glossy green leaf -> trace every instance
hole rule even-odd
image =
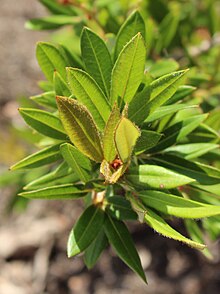
[[[157,144],[160,139],[162,135],[162,134],[152,131],[147,130],[143,130],[142,129],[140,138],[138,139],[134,150],[135,154],[139,154],[153,147]]]
[[[115,47],[115,61],[123,48],[136,34],[141,33],[142,36],[145,40],[145,24],[144,20],[141,15],[138,11],[134,11],[126,20],[122,26],[121,27],[117,35]]]
[[[54,88],[57,96],[64,96],[68,97],[71,96],[71,93],[69,88],[67,84],[61,76],[56,70],[54,73],[53,84],[54,82]]]
[[[63,157],[70,167],[71,167],[81,180],[81,181],[86,182],[91,179],[91,172],[92,168],[90,160],[84,155],[76,148],[72,145],[68,143],[66,143],[61,145],[60,150]]]
[[[145,62],[146,54],[146,50],[144,42],[142,37],[139,32],[135,37],[131,39],[129,43],[125,46],[119,55],[112,72],[111,97],[111,104],[113,105],[116,100],[120,106],[123,101],[129,103],[132,99],[138,88],[143,78]]]
[[[84,197],[87,193],[87,191],[82,190],[83,186],[72,184],[63,184],[65,185],[60,185],[49,187],[44,188],[31,191],[30,191],[19,193],[19,196],[32,199],[60,199],[58,200],[67,199],[76,199],[82,197]]]
[[[59,185],[63,184],[72,183],[79,181],[79,178],[74,171],[70,168],[69,167],[66,162],[62,162],[56,169],[42,176],[35,179],[26,185],[23,189],[25,190],[29,190],[38,189],[44,187]]]
[[[27,124],[40,133],[46,136],[56,139],[61,140],[65,140],[67,136],[66,135],[65,131],[59,118],[51,113],[42,110],[29,108],[19,108],[19,111],[21,115]]]
[[[57,101],[60,117],[66,131],[69,137],[72,142],[83,154],[87,156],[94,161],[101,162],[103,158],[103,153],[99,134],[96,126],[90,114],[86,108],[82,105],[81,105],[74,99],[63,97],[58,96]]]
[[[109,97],[112,66],[111,56],[106,45],[102,39],[96,34],[88,28],[84,28],[81,37],[81,47],[82,57],[84,62],[86,66],[87,71],[94,79],[103,91],[107,97]]]
[[[59,149],[60,145],[58,143],[57,145],[51,146],[37,152],[33,154],[28,156],[12,166],[11,167],[10,169],[13,170],[31,168],[36,168],[45,165],[49,164],[56,161],[61,158],[61,153],[60,155]]]
[[[112,196],[107,199],[106,207],[108,214],[119,220],[136,220],[137,218],[137,214],[133,211],[129,201],[122,197],[118,196]]]
[[[141,186],[143,187],[150,188],[148,187],[159,189],[169,189],[188,184],[194,181],[195,180],[191,178],[172,171],[163,167],[154,165],[149,165],[145,164],[147,165],[140,165],[136,167],[129,168],[128,174],[125,177],[135,185]]]
[[[85,106],[86,106],[92,115],[95,122],[99,129],[103,130],[108,119],[110,114],[111,109],[109,104],[107,101],[105,96],[95,81],[85,72],[81,70],[72,68],[67,68],[67,72],[70,88],[73,94],[77,99],[79,101]]]
[[[160,234],[164,236],[175,240],[180,241],[190,246],[191,247],[198,249],[204,249],[206,246],[202,244],[191,240],[187,238],[175,230],[161,217],[150,209],[148,208],[145,214],[145,216],[144,218],[147,224],[156,231]]]
[[[103,138],[103,145],[104,157],[106,161],[110,163],[111,162],[116,158],[117,153],[114,140],[114,136],[116,127],[117,126],[119,121],[120,121],[120,116],[121,118],[120,112],[116,104],[115,104],[110,115],[105,128]]]
[[[54,109],[57,109],[56,101],[55,96],[55,92],[53,91],[49,91],[35,96],[31,96],[30,99],[31,99],[38,104],[42,106],[47,107]]]
[[[184,218],[193,218],[191,219],[202,218],[212,216],[220,214],[220,206],[209,205],[184,198],[158,191],[151,191],[147,190],[149,191],[144,191],[138,192],[138,195],[145,205],[149,207],[153,208],[163,213],[174,216]]]
[[[104,213],[99,207],[95,207],[93,204],[86,209],[80,217],[76,224],[74,226],[70,233],[68,241],[67,250],[68,257],[71,257],[76,255],[85,250],[92,242],[97,236],[98,234],[101,230],[103,226],[104,220]]]
[[[127,228],[123,222],[117,220],[112,218],[108,215],[106,215],[104,226],[106,235],[107,235],[109,242],[113,247],[118,256],[135,272],[141,277],[144,282],[146,282],[146,278],[142,267],[141,262],[130,234]]]
[[[52,44],[44,42],[40,42],[37,44],[36,53],[37,59],[40,66],[47,79],[51,82],[53,82],[53,77],[54,71],[58,71],[62,77],[62,78],[66,79],[66,72],[65,68],[67,65],[65,60],[57,48],[57,47]]]
[[[31,19],[25,23],[25,27],[26,29],[37,30],[46,30],[59,28],[59,27],[67,25],[73,25],[78,23],[83,20],[82,19],[82,18],[78,16],[58,15],[50,15],[52,16],[48,16],[40,18],[35,18]]]
[[[108,244],[108,240],[103,230],[101,230],[96,238],[92,243],[85,251],[84,257],[84,261],[88,269],[89,269],[93,268],[104,249],[106,248]]]
[[[132,153],[134,147],[138,138],[140,135],[140,130],[128,119],[124,117],[122,117],[116,128],[114,140],[115,140],[115,146],[117,150],[119,158],[125,163],[128,161]]]

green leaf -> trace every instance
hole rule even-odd
[[[110,215],[119,220],[137,220],[137,214],[133,211],[129,201],[126,200],[126,199],[119,196],[112,196],[107,199],[106,208],[107,211]]]
[[[80,56],[74,51],[72,50],[70,51],[67,47],[62,44],[59,44],[58,47],[60,51],[64,57],[69,67],[73,67],[81,69],[84,69],[84,65],[82,61]]]
[[[99,134],[96,126],[90,114],[86,108],[82,105],[81,105],[74,99],[63,97],[57,96],[57,102],[61,120],[68,135],[73,144],[85,155],[94,161],[101,162],[103,158],[103,153]]]
[[[37,44],[36,53],[37,59],[40,66],[47,79],[51,82],[53,82],[53,77],[54,71],[58,71],[64,80],[66,79],[66,72],[65,68],[67,65],[65,60],[57,48],[57,47],[52,44],[44,42],[40,42]]]
[[[78,198],[83,197],[87,194],[88,191],[84,191],[82,185],[69,184],[65,184],[63,185],[58,185],[35,190],[26,192],[19,193],[18,195],[26,198],[35,199],[61,199],[59,200],[66,199],[74,199]]]
[[[182,155],[187,159],[193,159],[202,155],[212,150],[219,148],[219,146],[218,144],[206,143],[195,143],[191,144],[185,144],[169,147],[170,148],[166,149],[166,152],[176,152]]]
[[[126,20],[122,26],[121,27],[117,35],[115,47],[115,61],[123,48],[136,34],[141,33],[142,36],[145,40],[145,33],[146,35],[145,28],[145,23],[141,15],[138,11],[134,11]]]
[[[33,154],[28,156],[12,166],[11,167],[10,169],[13,170],[31,168],[36,168],[45,165],[49,164],[56,161],[61,158],[61,155],[59,150],[60,144],[56,144],[58,145],[51,146],[37,152]]]
[[[185,109],[194,108],[199,107],[195,105],[179,104],[173,104],[175,105],[170,105],[162,106],[158,108],[150,115],[149,115],[145,121],[146,122],[148,123],[162,118],[168,115],[170,115],[178,111]]]
[[[35,96],[31,96],[30,99],[31,99],[38,104],[42,106],[47,107],[54,109],[57,109],[56,101],[55,96],[55,92],[53,91],[49,91]]]
[[[93,79],[85,72],[79,69],[69,68],[68,67],[67,72],[70,88],[74,96],[85,106],[86,106],[92,115],[95,122],[100,130],[103,130],[108,119],[110,114],[111,109],[109,104],[107,101],[105,96],[99,87]]]
[[[162,135],[162,134],[152,131],[147,130],[143,130],[142,129],[140,138],[138,139],[134,149],[135,153],[135,154],[139,154],[153,147],[157,144],[160,139]]]
[[[85,251],[84,257],[84,261],[88,269],[91,269],[95,265],[103,250],[107,247],[108,243],[107,237],[106,236],[103,230],[101,230],[96,238],[92,243]]]
[[[162,76],[170,73],[179,69],[179,64],[173,59],[160,59],[150,67],[149,71],[153,78],[158,78]]]
[[[156,231],[160,234],[164,236],[175,240],[180,241],[190,246],[191,247],[198,249],[204,249],[206,246],[202,244],[191,240],[182,235],[171,227],[164,219],[150,209],[148,208],[145,214],[145,216],[144,218],[147,224]]]
[[[128,174],[126,174],[126,178],[130,181],[135,185],[141,186],[143,187],[150,188],[148,187],[159,189],[169,189],[177,187],[183,185],[185,185],[194,181],[195,180],[191,178],[172,171],[163,167],[154,165],[149,165],[145,164],[147,165],[140,165],[136,167],[129,168]]]
[[[56,70],[54,73],[53,84],[54,82],[54,88],[57,96],[64,96],[68,97],[71,96],[71,93],[69,88],[67,84],[61,76]]]
[[[196,87],[191,86],[187,85],[183,85],[179,87],[176,92],[171,98],[166,101],[165,105],[171,104],[170,105],[175,103],[183,99],[189,95],[196,90]]]
[[[76,224],[74,226],[70,233],[68,241],[67,250],[68,257],[71,257],[76,255],[85,250],[92,242],[97,236],[100,231],[101,231],[104,221],[104,213],[99,207],[95,207],[93,204],[86,209],[80,217]]]
[[[25,23],[25,27],[26,29],[37,30],[44,30],[55,29],[65,25],[71,25],[78,24],[81,20],[82,22],[82,18],[78,16],[58,15],[50,15],[52,16],[48,16],[40,18],[35,18],[31,19]]]
[[[112,65],[111,57],[107,47],[103,40],[96,34],[88,28],[84,28],[81,37],[81,47],[82,57],[84,62],[86,66],[87,71],[94,79],[103,91],[107,97],[109,97]]]
[[[191,218],[191,219],[208,217],[220,214],[220,206],[210,205],[179,197],[171,194],[167,194],[163,192],[157,191],[151,191],[142,191],[138,192],[138,195],[145,205],[149,207],[153,208],[163,213],[174,216],[184,218]]]
[[[70,168],[69,167],[66,162],[62,162],[56,169],[42,176],[35,179],[29,183],[22,189],[27,190],[39,189],[39,188],[51,186],[64,184],[77,182],[79,179],[75,172]]]
[[[117,220],[112,218],[108,215],[106,215],[104,226],[105,232],[108,238],[109,242],[113,247],[118,256],[135,272],[141,277],[144,282],[146,282],[146,278],[142,267],[140,259],[137,252],[130,234],[127,228],[123,222]]]
[[[106,161],[110,163],[111,162],[116,158],[117,153],[114,140],[114,135],[116,127],[117,126],[121,116],[120,113],[119,109],[116,104],[115,104],[110,115],[105,128],[103,138],[103,145],[104,157]]]
[[[140,135],[140,130],[128,119],[124,117],[122,117],[116,128],[115,133],[115,139],[114,137],[115,142],[115,146],[117,150],[120,159],[125,163],[128,161],[132,153],[134,147],[138,138]]]
[[[72,169],[84,183],[91,179],[91,172],[92,168],[90,160],[86,157],[76,148],[70,144],[66,143],[61,145],[60,150],[63,157],[68,164]]]
[[[135,37],[131,39],[129,43],[124,47],[119,56],[115,64],[112,72],[111,97],[111,104],[113,105],[116,100],[120,106],[123,101],[129,103],[132,99],[138,88],[143,78],[145,62],[146,54],[146,50],[144,42],[142,37],[139,32]]]
[[[27,124],[40,133],[46,136],[56,139],[61,140],[65,140],[67,136],[66,135],[65,131],[59,118],[51,113],[41,110],[37,109],[25,108],[19,108],[19,111],[21,115],[24,119]]]
[[[74,7],[70,5],[64,5],[60,3],[53,0],[39,0],[48,10],[54,14],[69,15],[75,15],[76,13]]]

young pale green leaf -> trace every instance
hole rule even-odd
[[[166,149],[166,152],[171,152],[178,153],[182,155],[187,159],[193,159],[197,157],[201,156],[206,153],[212,150],[219,148],[219,146],[218,144],[208,143],[193,143],[191,144],[185,144],[169,147],[170,148]]]
[[[146,35],[145,28],[145,24],[144,20],[141,15],[138,11],[134,11],[127,19],[121,27],[119,31],[116,39],[115,50],[115,61],[123,48],[131,39],[133,37],[138,33],[141,33],[142,36],[145,40],[145,33]]]
[[[147,224],[156,231],[160,234],[164,236],[175,240],[180,241],[186,244],[191,247],[202,250],[206,247],[205,245],[191,240],[182,235],[171,227],[164,219],[150,209],[148,208],[145,214],[145,216],[144,218]]]
[[[47,107],[54,109],[57,109],[56,101],[55,97],[55,92],[53,91],[49,91],[35,96],[31,96],[30,99],[31,99],[38,104],[42,106]]]
[[[144,42],[142,37],[139,32],[135,37],[133,37],[127,45],[123,49],[119,55],[112,72],[111,95],[111,104],[113,105],[116,100],[120,106],[122,102],[129,103],[132,99],[138,88],[143,78],[145,62],[146,54],[146,50]]]
[[[130,168],[127,175],[125,177],[135,185],[141,186],[143,187],[150,188],[148,187],[159,189],[169,189],[188,184],[196,180],[178,173],[176,173],[168,169],[164,168],[160,166],[153,165],[149,165],[145,164],[147,165],[138,165],[140,166]]]
[[[24,169],[29,168],[35,168],[52,163],[56,161],[61,158],[61,153],[60,155],[59,149],[60,145],[58,143],[57,145],[51,146],[37,152],[23,159],[17,163],[12,166],[11,166],[10,170]]]
[[[202,121],[204,121],[207,116],[207,114],[203,114],[199,115],[196,115],[185,119],[172,125],[166,129],[163,133],[163,138],[155,147],[150,150],[152,152],[158,152],[167,148],[173,145],[177,142],[183,139],[200,125]]]
[[[138,139],[134,149],[135,154],[139,154],[153,147],[157,144],[160,139],[162,135],[162,134],[152,131],[147,130],[143,130],[142,129],[140,138]]]
[[[35,179],[26,185],[23,189],[26,190],[35,190],[44,187],[59,185],[63,184],[72,183],[79,181],[79,178],[73,170],[68,166],[66,162],[62,162],[56,169],[42,176]]]
[[[69,143],[65,143],[61,145],[60,150],[63,157],[70,167],[71,167],[81,180],[81,181],[86,182],[91,179],[91,172],[92,168],[90,160],[84,155],[76,148],[70,144]]]
[[[135,272],[141,277],[144,282],[146,282],[146,278],[143,270],[139,256],[137,252],[130,234],[127,228],[123,222],[117,220],[110,217],[110,215],[106,215],[104,226],[105,232],[108,238],[109,242],[113,247],[118,256]]]
[[[50,15],[52,16],[48,16],[41,18],[35,18],[31,19],[25,23],[25,27],[26,29],[37,30],[44,30],[55,29],[65,25],[71,25],[79,23],[81,20],[82,22],[82,18],[77,16],[59,15]]]
[[[36,56],[39,64],[41,68],[47,79],[51,82],[53,82],[53,75],[55,70],[58,71],[63,78],[66,79],[66,72],[65,67],[67,66],[66,62],[64,58],[57,48],[57,47],[52,44],[44,42],[39,42],[37,45],[36,52]]]
[[[164,156],[162,155],[152,158],[155,163],[161,165],[165,167],[173,170],[177,172],[190,177],[197,181],[192,185],[196,184],[197,185],[214,185],[219,184],[219,176],[217,175],[209,175],[207,168],[203,167],[199,163],[190,161],[180,157],[172,155],[166,154]]]
[[[183,99],[189,95],[196,90],[196,87],[191,86],[187,85],[183,85],[179,87],[174,95],[163,104],[168,105],[170,105],[175,103]]]
[[[205,204],[191,200],[176,196],[171,194],[167,194],[163,192],[157,191],[152,191],[142,191],[138,192],[138,195],[145,205],[149,207],[153,208],[163,213],[174,216],[184,218],[190,218],[192,219],[208,217],[220,214],[220,206],[211,205]]]
[[[99,133],[95,124],[90,114],[86,108],[82,105],[81,105],[74,99],[63,97],[57,96],[57,102],[61,120],[68,135],[73,144],[85,155],[94,161],[101,162],[103,158],[103,153]]]
[[[150,115],[149,115],[145,121],[145,122],[149,123],[162,118],[168,115],[170,115],[176,112],[185,109],[194,108],[198,107],[196,105],[178,104],[173,104],[175,105],[170,105],[162,106],[158,108]]]
[[[125,163],[128,161],[131,155],[136,142],[140,135],[140,130],[128,119],[124,117],[122,117],[116,128],[114,136],[115,144],[115,146],[117,150],[119,158]]]
[[[103,130],[108,119],[110,114],[111,109],[109,104],[107,101],[105,96],[97,84],[92,78],[89,74],[81,70],[72,68],[67,68],[67,74],[70,87],[73,94],[77,99],[79,101],[85,106],[86,106],[92,115],[95,122],[99,129]]]
[[[82,57],[84,62],[86,66],[87,71],[94,79],[103,91],[107,97],[109,97],[112,66],[111,56],[106,45],[102,39],[96,34],[88,28],[84,28],[81,37],[81,47]]]
[[[27,124],[40,133],[46,136],[56,139],[61,140],[65,140],[67,136],[66,135],[65,131],[59,118],[51,113],[42,110],[29,108],[19,108],[19,111],[21,115]]]
[[[162,76],[170,73],[179,69],[179,64],[173,59],[161,59],[155,63],[150,67],[149,71],[153,78],[158,78]]]
[[[130,202],[124,198],[119,196],[112,196],[107,199],[106,208],[108,214],[119,220],[137,220],[137,215],[132,209]]]
[[[101,230],[103,226],[104,220],[104,213],[100,208],[93,205],[91,205],[85,210],[71,231],[69,237],[68,241],[67,250],[68,257],[71,257],[76,255],[84,251],[93,241]]]
[[[53,79],[54,89],[57,96],[64,96],[68,97],[71,96],[71,93],[69,88],[67,84],[61,76],[57,71],[54,71],[54,75]],[[55,98],[54,100],[56,101]]]
[[[92,243],[85,251],[84,257],[84,261],[88,269],[89,269],[93,268],[104,249],[106,248],[108,244],[108,240],[103,230],[101,230],[96,238]]]
[[[61,199],[59,200],[66,199],[76,199],[82,197],[86,195],[88,191],[83,190],[83,186],[72,184],[63,184],[65,185],[60,185],[49,187],[44,188],[31,191],[25,192],[20,193],[19,196],[32,199]]]
[[[115,147],[114,136],[115,130],[117,125],[121,118],[120,111],[116,104],[115,104],[110,115],[105,128],[103,138],[103,147],[104,157],[106,161],[110,163],[116,158],[117,152]]]

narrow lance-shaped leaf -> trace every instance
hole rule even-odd
[[[33,191],[23,192],[18,195],[20,196],[32,199],[61,199],[59,200],[66,199],[74,199],[78,198],[83,197],[87,194],[88,191],[83,191],[83,186],[72,184],[63,184],[65,185],[60,185],[38,189]]]
[[[135,272],[141,277],[144,282],[146,282],[146,278],[142,267],[141,262],[130,234],[127,228],[123,222],[117,220],[112,218],[108,215],[106,215],[104,226],[106,235],[107,235],[109,242],[113,247],[118,256]]]
[[[92,242],[96,237],[102,228],[103,227],[104,217],[104,213],[100,208],[93,205],[91,205],[86,209],[80,217],[76,224],[74,226],[69,236],[67,248],[68,257],[71,257],[76,255],[85,250]]]
[[[74,171],[83,182],[87,182],[90,178],[91,180],[91,171],[92,169],[90,160],[86,157],[76,148],[70,144],[66,143],[64,144],[62,144],[60,148],[62,156],[63,156],[65,160],[68,164]]]
[[[103,40],[96,34],[88,28],[84,28],[82,33],[81,40],[81,47],[82,57],[84,62],[86,66],[87,71],[94,79],[103,91],[107,97],[109,97],[112,65],[111,57],[107,47]]]
[[[149,165],[145,164],[147,165],[140,165],[136,167],[133,167],[129,169],[128,174],[126,174],[126,178],[130,181],[135,185],[145,187],[149,187],[159,189],[168,189],[173,188],[193,182],[195,180],[191,178],[174,172],[168,169],[164,168],[160,166],[153,165]]]
[[[124,117],[122,117],[115,131],[115,145],[120,159],[125,163],[128,161],[132,153],[134,147],[138,138],[140,135],[140,130],[128,119]]]
[[[149,207],[153,208],[163,213],[183,218],[202,218],[216,215],[220,214],[220,206],[210,205],[187,199],[170,194],[168,194],[158,191],[142,191],[137,193],[138,195],[145,205]]]
[[[57,109],[56,100],[55,98],[56,96],[54,91],[48,91],[44,93],[38,95],[32,96],[29,98],[31,99],[39,105],[50,108],[55,109]]]
[[[67,66],[66,62],[64,58],[57,48],[52,44],[44,42],[40,42],[37,44],[36,53],[37,59],[40,66],[47,79],[52,82],[53,82],[53,75],[55,70],[59,72],[61,76],[65,79],[66,75],[66,72],[65,67]]]
[[[147,224],[160,234],[164,236],[175,240],[180,241],[186,244],[191,247],[198,249],[203,249],[206,247],[205,245],[191,240],[182,235],[171,227],[164,219],[154,212],[149,208],[147,208],[144,218]]]
[[[91,76],[82,70],[71,68],[67,68],[67,72],[70,88],[73,94],[77,99],[79,101],[89,110],[96,124],[100,130],[103,130],[110,114],[111,109],[109,104],[105,96],[102,91],[97,84],[92,78]]]
[[[121,27],[119,31],[116,39],[115,52],[115,59],[116,59],[123,48],[131,39],[133,37],[138,33],[140,32],[143,38],[145,39],[145,23],[141,15],[138,11],[134,11],[127,19]]]
[[[46,136],[56,139],[61,140],[65,140],[66,138],[65,130],[64,130],[61,122],[59,118],[51,113],[41,110],[37,109],[25,108],[19,108],[19,111],[22,116],[27,124],[40,133]]]
[[[143,78],[145,62],[146,54],[146,50],[144,42],[142,37],[139,32],[135,37],[131,39],[129,43],[125,46],[119,55],[112,72],[111,97],[111,104],[113,105],[116,100],[120,106],[122,102],[129,103],[132,99],[138,88]]]
[[[64,96],[68,97],[71,96],[71,93],[69,88],[67,84],[61,76],[56,70],[54,73],[53,84],[54,82],[54,88],[57,96]]]
[[[23,159],[17,163],[10,167],[12,168],[9,169],[13,170],[31,168],[36,168],[41,166],[46,165],[55,161],[56,161],[61,158],[61,155],[59,151],[60,145],[61,144],[57,144],[39,151]]]
[[[103,145],[104,157],[107,162],[111,162],[116,158],[117,152],[115,147],[114,136],[115,130],[117,125],[120,120],[120,116],[121,117],[119,109],[116,104],[115,104],[110,115],[105,128],[103,138]]]
[[[68,135],[73,144],[84,154],[94,161],[101,162],[103,158],[102,145],[101,147],[100,137],[96,126],[90,114],[86,108],[80,104],[74,99],[63,97],[57,96],[57,102],[61,120]]]
[[[101,254],[108,244],[108,240],[103,230],[101,230],[98,235],[97,237],[92,243],[86,250],[84,256],[84,261],[88,269],[90,269],[94,266]]]
[[[142,129],[140,138],[138,139],[134,149],[135,153],[135,154],[139,154],[153,147],[157,144],[160,139],[162,135],[162,134],[152,131],[147,130],[143,130]]]

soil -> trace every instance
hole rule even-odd
[[[220,293],[220,241],[210,244],[211,249],[215,257],[213,262],[207,260],[197,251],[177,242],[162,237],[143,224],[135,225],[129,224],[129,228],[139,251],[144,269],[148,279],[148,287],[122,262],[118,259],[113,251],[109,248],[104,252],[96,266],[89,272],[83,263],[83,255],[69,260],[66,256],[66,243],[70,229],[82,211],[82,203],[71,201],[31,201],[22,213],[14,212],[6,213],[8,205],[12,200],[12,196],[16,188],[11,186],[2,190],[0,200],[1,213],[0,238],[0,294],[120,294],[216,294]],[[45,11],[39,4],[37,0],[0,0],[1,9],[0,28],[1,41],[0,46],[0,105],[1,109],[0,114],[8,121],[17,119],[17,106],[14,100],[21,95],[30,96],[38,93],[37,82],[42,76],[35,58],[35,43],[40,40],[46,40],[49,35],[45,32],[32,32],[24,29],[24,23],[27,19],[44,15]],[[185,234],[182,222],[175,219],[173,223],[176,228]],[[2,164],[0,169],[6,166]]]

